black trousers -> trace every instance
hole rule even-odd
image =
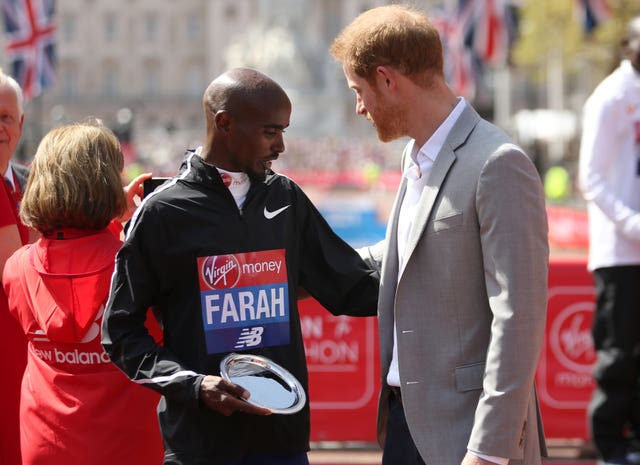
[[[387,421],[387,432],[383,450],[382,465],[425,465],[417,449],[409,431],[400,397],[392,394],[390,397],[389,411]]]
[[[597,357],[593,372],[596,386],[588,411],[592,438],[599,453],[605,459],[622,457],[631,450],[640,450],[640,266],[619,266],[598,269],[594,271],[595,288],[597,301],[592,328],[593,339]]]

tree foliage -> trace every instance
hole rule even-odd
[[[610,72],[619,62],[619,45],[625,33],[627,23],[631,17],[640,13],[640,0],[608,0],[612,10],[611,16],[599,25],[590,34],[586,33],[576,7],[578,0],[524,0],[520,9],[519,32],[511,57],[513,64],[528,70],[534,79],[544,79],[550,54],[561,53],[565,74],[590,73],[597,81]]]

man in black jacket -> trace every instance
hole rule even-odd
[[[163,394],[158,412],[165,445],[165,464],[306,464],[309,445],[309,405],[293,415],[278,415],[245,402],[249,392],[218,377],[220,361],[229,353],[243,351],[268,357],[294,374],[307,391],[307,371],[297,303],[300,286],[334,314],[375,315],[379,282],[376,273],[367,267],[358,254],[335,234],[304,193],[292,180],[271,171],[271,164],[284,150],[283,132],[289,124],[291,102],[281,87],[267,76],[252,69],[240,68],[223,73],[208,86],[203,101],[207,130],[205,146],[188,152],[179,175],[147,197],[132,219],[126,240],[118,256],[103,328],[103,343],[111,358],[130,378]],[[157,346],[144,328],[144,312],[153,305],[164,327],[164,346]]]

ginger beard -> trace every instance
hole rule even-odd
[[[400,104],[395,102],[391,102],[384,97],[378,86],[373,86],[372,88],[376,98],[376,102],[368,107],[365,117],[373,122],[375,128],[380,141],[385,142],[389,142],[408,135],[408,127],[405,114]]]

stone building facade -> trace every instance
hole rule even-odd
[[[266,72],[283,85],[293,101],[292,123],[288,136],[322,137],[344,134],[374,138],[376,133],[354,113],[355,100],[345,84],[341,70],[328,53],[329,44],[341,28],[362,11],[392,1],[384,0],[180,0],[58,0],[56,4],[57,34],[57,83],[40,97],[27,104],[22,158],[28,158],[41,136],[50,128],[67,122],[96,117],[131,138],[141,158],[150,157],[162,164],[165,158],[170,162],[176,152],[199,143],[204,133],[201,103],[202,93],[212,78],[231,66],[251,66]],[[6,57],[2,56],[0,65],[7,66]]]

